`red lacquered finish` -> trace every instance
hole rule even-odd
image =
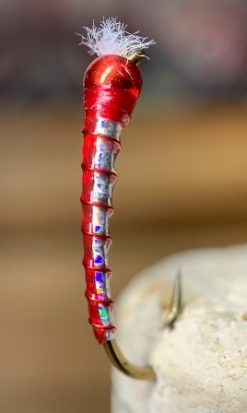
[[[85,115],[83,132],[84,136],[84,141],[82,153],[82,167],[83,171],[82,180],[83,189],[81,198],[82,206],[82,228],[84,248],[83,264],[85,268],[86,286],[86,295],[89,305],[89,321],[92,325],[97,339],[101,344],[111,339],[115,328],[113,324],[111,312],[113,303],[110,297],[109,288],[109,281],[111,273],[108,267],[108,253],[111,243],[111,239],[109,235],[108,221],[113,212],[112,203],[112,191],[117,177],[114,167],[115,159],[121,148],[119,140],[120,129],[128,124],[137,99],[140,93],[142,84],[141,76],[136,64],[120,56],[114,55],[107,55],[95,59],[87,69],[84,79],[84,103]]]

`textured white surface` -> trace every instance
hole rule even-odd
[[[177,255],[159,262],[141,273],[122,294],[119,301],[117,323],[119,330],[117,339],[126,356],[137,364],[151,363],[157,374],[157,383],[140,382],[126,377],[114,370],[113,375],[112,413],[247,413],[247,323],[246,319],[247,307],[247,246],[221,248],[193,251]],[[173,330],[161,330],[162,315],[161,304],[169,302],[172,282],[179,268],[182,274],[184,311]]]

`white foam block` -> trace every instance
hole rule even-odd
[[[140,365],[151,363],[157,375],[156,383],[143,382],[128,378],[114,369],[113,380],[112,413],[247,413],[247,246],[192,251],[176,255],[159,262],[141,273],[126,289],[120,297],[117,308],[118,342],[125,355],[133,362]],[[182,275],[184,310],[174,329],[162,329],[161,322],[167,310],[170,298],[172,283],[179,268]]]

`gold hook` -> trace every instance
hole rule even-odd
[[[130,377],[141,380],[148,380],[153,381],[157,378],[153,369],[150,365],[144,366],[143,367],[137,366],[129,362],[125,357],[121,351],[115,339],[105,342],[104,347],[105,351],[113,366],[123,373]],[[175,280],[172,297],[170,309],[165,321],[165,326],[173,327],[181,311],[182,305],[182,295],[181,276],[180,271]]]
[[[137,366],[129,362],[125,357],[121,351],[115,339],[107,342],[104,345],[105,351],[113,366],[126,375],[133,378],[141,380],[146,380],[155,381],[155,374],[153,368],[149,365],[142,367]]]

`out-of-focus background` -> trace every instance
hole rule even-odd
[[[80,39],[75,33],[82,32],[82,26],[98,23],[102,16],[115,16],[127,23],[130,31],[140,30],[141,34],[152,38],[158,43],[149,51],[150,61],[144,61],[141,68],[144,79],[143,93],[130,125],[123,135],[123,149],[117,163],[119,178],[114,194],[116,213],[110,224],[114,241],[110,254],[110,262],[113,273],[112,286],[114,298],[136,272],[169,254],[189,248],[247,242],[247,25],[247,5],[245,0],[158,0],[151,2],[140,0],[63,1],[0,0],[0,116],[1,156],[0,313],[1,336],[0,357],[0,412],[5,413],[81,413],[110,411],[110,378],[108,361],[96,342],[87,323],[87,311],[83,293],[84,289],[80,224],[80,165],[82,106],[82,75],[91,58],[85,49],[78,46]]]

